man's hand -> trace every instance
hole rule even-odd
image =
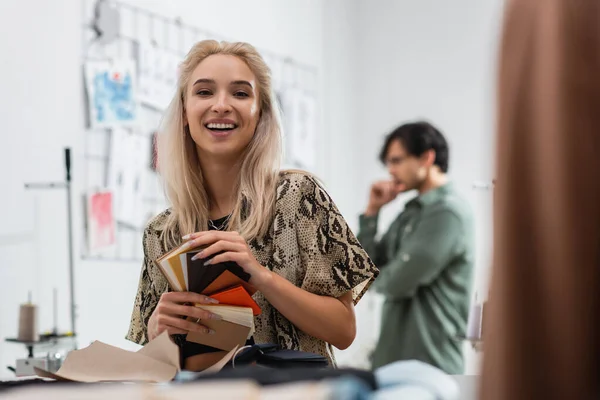
[[[365,215],[370,216],[376,215],[382,207],[396,198],[398,194],[404,190],[404,185],[391,181],[379,181],[374,183],[371,187],[368,206]]]

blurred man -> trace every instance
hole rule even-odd
[[[461,337],[465,334],[468,316],[474,253],[472,218],[470,209],[465,202],[455,191],[447,176],[449,155],[448,146],[444,136],[434,127],[425,121],[402,125],[387,136],[379,158],[387,166],[392,180],[373,183],[367,209],[360,217],[359,240],[381,271],[373,288],[385,296],[383,308],[380,337],[372,358],[372,367],[376,368],[398,360],[416,359],[431,364],[450,374],[462,374],[464,369]],[[399,193],[416,190],[419,195],[407,203],[404,209],[378,242],[376,238],[379,209],[395,199]]]

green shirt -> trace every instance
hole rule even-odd
[[[373,287],[385,296],[379,341],[373,355],[372,366],[376,368],[398,360],[416,359],[431,364],[450,374],[462,374],[464,369],[462,343],[458,338],[465,334],[469,309],[474,253],[473,225],[471,211],[466,202],[456,194],[450,183],[423,194],[408,202],[404,210],[391,225],[380,241],[375,240],[378,216],[369,217],[361,215],[358,239],[381,271]]]

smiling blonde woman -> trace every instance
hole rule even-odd
[[[331,365],[335,365],[331,346],[344,350],[353,342],[356,332],[354,307],[379,272],[364,251],[326,191],[311,175],[300,171],[280,171],[281,127],[278,108],[272,92],[270,71],[258,52],[250,44],[201,41],[193,47],[181,65],[178,89],[167,112],[159,143],[160,171],[171,206],[148,223],[143,236],[144,259],[128,339],[143,345],[166,330],[182,348],[184,367],[193,370],[193,359],[202,349],[183,339],[188,331],[208,332],[201,320],[214,317],[209,313],[185,303],[210,303],[211,299],[197,293],[172,291],[153,261],[186,240],[192,245],[207,245],[202,258],[219,253],[212,262],[234,261],[251,275],[250,282],[257,290],[254,297],[263,312],[255,318],[256,329],[252,339],[255,343],[276,343],[284,348],[313,352],[327,357]],[[186,316],[200,320],[196,324],[182,318]]]

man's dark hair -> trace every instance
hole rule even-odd
[[[385,164],[389,147],[393,141],[399,140],[409,154],[417,157],[429,150],[434,150],[436,154],[434,164],[438,166],[445,174],[448,170],[449,154],[449,150],[447,142],[445,138],[439,130],[429,123],[424,121],[415,122],[404,124],[400,126],[386,136],[384,145],[379,156],[380,161]]]

